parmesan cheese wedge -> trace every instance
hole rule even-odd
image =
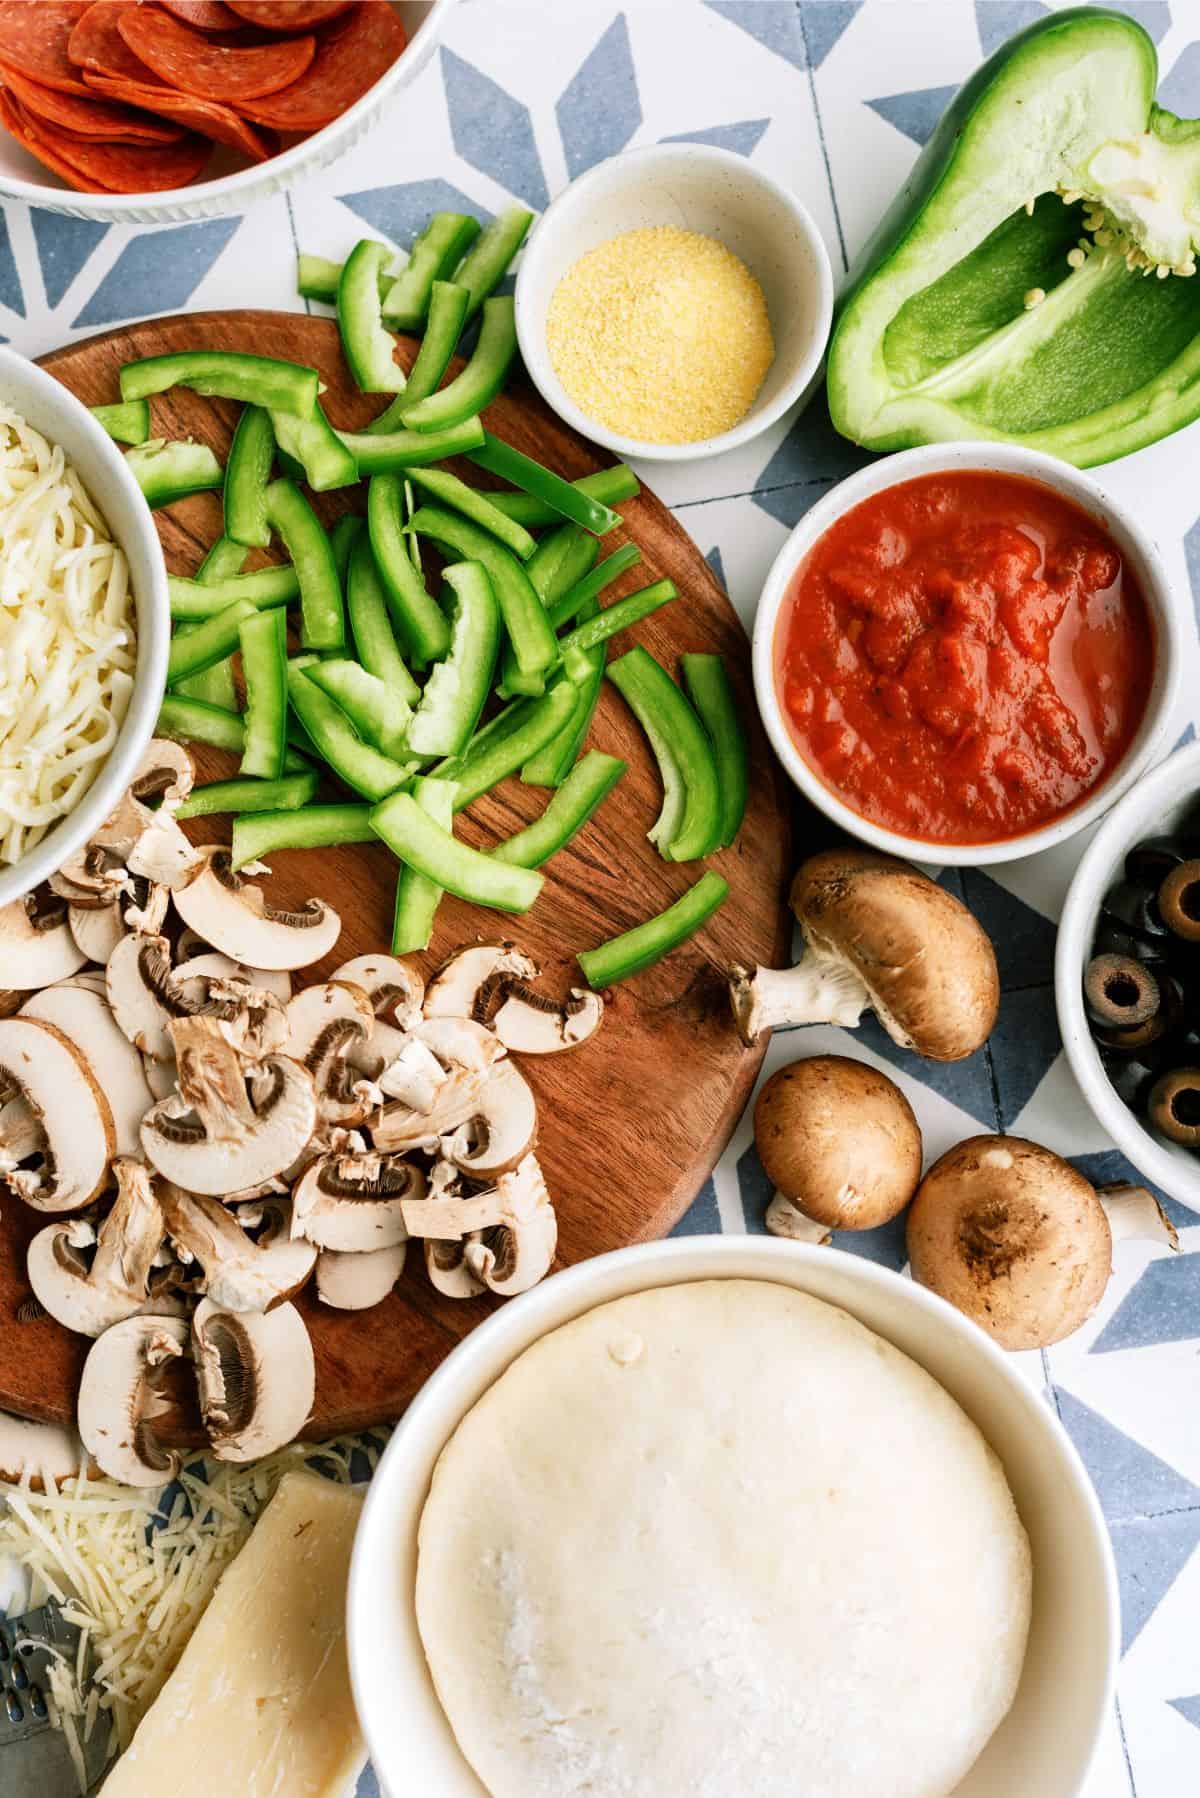
[[[104,1785],[105,1798],[143,1798],[160,1791],[178,1798],[211,1798],[215,1792],[245,1798],[343,1798],[353,1790],[367,1757],[352,1701],[345,1643],[345,1599],[352,1545],[361,1507],[358,1494],[317,1476],[299,1471],[285,1475],[247,1543],[222,1578],[183,1655]]]

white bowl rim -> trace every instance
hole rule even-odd
[[[700,460],[738,448],[771,427],[807,390],[821,367],[832,324],[833,276],[828,251],[808,208],[789,188],[744,156],[722,147],[679,141],[638,147],[602,160],[563,189],[544,212],[531,233],[518,269],[515,292],[515,322],[524,367],[547,405],[583,436],[624,458],[673,462]],[[593,419],[572,401],[555,374],[541,335],[532,324],[529,305],[523,303],[538,275],[538,249],[552,238],[566,211],[583,204],[594,187],[606,184],[618,167],[633,171],[680,158],[725,171],[743,184],[756,184],[771,194],[792,216],[813,258],[819,302],[811,320],[808,350],[773,401],[718,436],[675,445],[627,437]]]
[[[69,216],[93,217],[102,222],[144,222],[146,213],[161,208],[173,218],[192,203],[205,217],[220,216],[212,210],[218,200],[228,200],[231,211],[244,199],[248,205],[265,196],[258,191],[264,179],[273,179],[283,188],[300,175],[318,150],[355,125],[395,83],[402,68],[409,79],[416,75],[436,46],[437,30],[430,31],[457,0],[430,0],[430,10],[395,62],[346,111],[319,130],[311,133],[263,163],[254,163],[218,177],[174,189],[140,192],[136,194],[96,194],[0,174],[0,193],[39,208],[69,207]],[[418,46],[419,57],[408,61],[415,42]],[[89,210],[88,201],[95,201],[95,211]]]
[[[1114,877],[1125,850],[1143,834],[1129,835],[1130,820],[1140,818],[1148,830],[1155,814],[1191,791],[1200,799],[1200,741],[1178,748],[1147,775],[1112,810],[1089,845],[1073,875],[1060,919],[1055,954],[1055,998],[1060,1032],[1069,1065],[1094,1116],[1129,1161],[1169,1195],[1194,1208],[1200,1206],[1200,1158],[1193,1167],[1157,1143],[1111,1085],[1087,1024],[1082,997],[1082,973],[1101,896]]]
[[[11,386],[13,408],[21,413],[21,387],[43,398],[48,412],[58,407],[73,413],[76,426],[99,462],[105,463],[133,518],[138,520],[143,552],[152,572],[150,591],[139,595],[138,636],[134,683],[127,711],[106,761],[78,805],[61,819],[16,864],[0,866],[0,905],[9,903],[32,891],[53,873],[88,839],[113,809],[130,782],[146,744],[151,739],[165,685],[170,634],[166,566],[154,519],[119,447],[73,392],[46,370],[8,346],[0,345],[0,398],[7,398],[6,386]],[[106,523],[132,564],[131,551],[106,513]],[[76,468],[86,489],[93,491],[84,469]]]
[[[477,1400],[459,1405],[455,1388],[492,1365],[491,1385],[524,1348],[548,1333],[545,1328],[516,1348],[512,1339],[526,1336],[526,1319],[582,1297],[620,1267],[638,1264],[650,1272],[680,1264],[678,1282],[648,1280],[645,1288],[721,1277],[772,1280],[766,1272],[738,1272],[745,1256],[763,1248],[762,1239],[739,1234],[661,1239],[609,1252],[562,1270],[491,1315],[457,1345],[423,1385],[396,1426],[370,1481],[355,1540],[347,1589],[347,1649],[353,1694],[370,1756],[387,1792],[394,1743],[379,1726],[366,1693],[364,1671],[379,1647],[374,1615],[393,1602],[372,1568],[385,1548],[392,1520],[390,1488],[404,1476],[407,1439],[446,1412],[444,1443]],[[976,1325],[932,1291],[882,1265],[838,1249],[772,1239],[769,1252],[781,1267],[824,1266],[831,1253],[852,1264],[864,1287],[901,1294],[936,1329],[950,1332],[964,1352],[985,1362],[1024,1413],[1030,1434],[1038,1436],[1081,1502],[1103,1591],[1106,1630],[1105,1677],[1094,1697],[1090,1751],[1078,1771],[1077,1795],[1083,1792],[1114,1699],[1119,1647],[1120,1600],[1114,1553],[1100,1502],[1080,1455],[1063,1425],[1001,1349]],[[593,1307],[582,1303],[569,1316],[578,1316]]]
[[[752,638],[753,681],[759,712],[772,745],[790,778],[806,797],[847,834],[893,856],[945,866],[983,866],[1023,858],[1058,845],[1096,821],[1123,797],[1154,757],[1175,707],[1182,679],[1182,627],[1171,594],[1170,579],[1156,543],[1126,507],[1083,470],[1047,453],[996,440],[957,439],[908,449],[873,460],[822,495],[792,529],[770,566],[760,595]],[[906,836],[859,815],[816,775],[795,744],[785,722],[774,679],[774,642],[777,620],[792,576],[813,544],[835,523],[862,500],[923,475],[970,468],[1008,473],[1041,482],[1081,507],[1107,515],[1135,545],[1147,577],[1139,580],[1156,628],[1158,698],[1152,693],[1143,722],[1129,749],[1107,778],[1071,810],[1031,831],[993,842],[954,844]]]

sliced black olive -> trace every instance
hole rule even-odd
[[[1101,914],[1092,946],[1092,955],[1113,954],[1131,957],[1144,963],[1152,969],[1161,969],[1164,965],[1164,950],[1168,946],[1165,938],[1158,938],[1153,945],[1134,935],[1123,925],[1116,923]]]
[[[1157,910],[1168,930],[1186,943],[1200,943],[1200,859],[1193,859],[1181,863],[1168,874],[1159,887],[1157,898]]]
[[[1140,1111],[1144,1109],[1150,1088],[1154,1083],[1156,1075],[1135,1059],[1121,1060],[1102,1056],[1106,1073],[1115,1092],[1131,1110]]]
[[[1159,1010],[1160,994],[1158,982],[1150,969],[1132,957],[1110,953],[1095,956],[1086,969],[1084,979],[1084,997],[1089,1014],[1099,1025],[1124,1030],[1146,1024]]]
[[[1196,854],[1197,846],[1193,839],[1162,835],[1147,839],[1137,845],[1126,854],[1124,865],[1125,879],[1136,886],[1156,891],[1167,874],[1175,867]]]
[[[1125,929],[1140,941],[1153,948],[1160,947],[1167,934],[1166,928],[1159,914],[1154,893],[1124,881],[1109,890],[1101,903],[1101,917]]]
[[[1106,1055],[1121,1059],[1136,1058],[1146,1065],[1152,1065],[1156,1058],[1148,1053],[1165,1039],[1172,1039],[1183,1034],[1185,1028],[1184,1003],[1181,989],[1171,977],[1165,975],[1158,979],[1159,1004],[1154,1014],[1141,1023],[1124,1028],[1098,1023],[1093,1025],[1092,1034],[1097,1044]]]
[[[1200,1066],[1176,1067],[1161,1075],[1150,1090],[1147,1103],[1148,1114],[1152,1124],[1172,1141],[1191,1148],[1200,1148]]]

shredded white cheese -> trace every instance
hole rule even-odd
[[[343,1438],[324,1444],[295,1444],[262,1461],[245,1466],[211,1463],[197,1457],[184,1465],[177,1486],[158,1492],[137,1491],[81,1472],[43,1490],[0,1484],[0,1561],[23,1569],[27,1590],[10,1609],[36,1608],[52,1595],[62,1603],[65,1619],[83,1631],[76,1663],[61,1660],[50,1673],[52,1716],[67,1738],[83,1793],[86,1784],[80,1743],[102,1728],[110,1756],[126,1748],[140,1719],[179,1660],[222,1574],[244,1543],[285,1472],[311,1465],[345,1483],[351,1480],[351,1455],[360,1448],[373,1471],[379,1448],[360,1439]],[[85,1694],[83,1671],[89,1646],[95,1655],[94,1677]]]
[[[112,748],[128,706],[136,660],[134,609],[126,558],[59,446],[53,446],[9,407],[0,402],[0,862],[14,863],[81,800]]]

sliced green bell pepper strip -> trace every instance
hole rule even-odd
[[[297,292],[302,297],[335,304],[343,265],[324,257],[302,252],[297,256]]]
[[[678,861],[700,859],[717,847],[721,825],[720,797],[716,764],[704,728],[685,696],[660,664],[640,645],[608,665],[607,674],[637,716],[657,758],[664,787],[664,806],[649,836],[666,860]]]
[[[341,708],[309,677],[308,668],[317,665],[317,659],[303,656],[290,659],[287,672],[289,701],[317,753],[344,783],[367,799],[376,801],[405,783],[411,774],[411,766],[392,761],[363,740]]]
[[[175,817],[182,818],[229,813],[248,813],[294,811],[308,804],[315,794],[319,779],[317,770],[309,770],[271,779],[245,778],[212,782],[193,787],[189,795],[175,810]]]
[[[146,442],[150,435],[150,411],[148,401],[143,399],[113,404],[94,406],[89,409],[97,421],[114,441],[135,446]]]
[[[125,364],[120,372],[121,398],[126,401],[147,398],[179,384],[199,393],[241,401],[267,409],[291,412],[302,418],[310,416],[317,400],[320,379],[316,370],[283,360],[234,351],[190,350],[147,358]]]
[[[344,355],[357,386],[364,392],[402,393],[406,384],[405,373],[395,358],[396,340],[383,323],[380,292],[380,276],[392,253],[385,244],[364,238],[353,248],[342,269],[337,292],[337,314]]]
[[[842,434],[879,451],[953,438],[1007,439],[1089,466],[1129,453],[1200,416],[1200,293],[1196,279],[1169,272],[1194,269],[1200,241],[1200,217],[1194,199],[1200,167],[1200,125],[1156,106],[1157,54],[1149,34],[1129,16],[1090,7],[1051,12],[1001,46],[954,97],[899,197],[868,246],[841,307],[827,362],[831,419]],[[1095,248],[1080,251],[1080,232],[1090,232]]]
[[[521,208],[512,208],[499,215],[487,224],[455,271],[453,277],[456,283],[465,287],[470,295],[468,319],[474,316],[502,279],[525,238],[533,221],[533,214]]]
[[[231,658],[227,658],[180,682],[176,690],[179,694],[230,710],[237,710],[237,699]],[[196,580],[202,585],[211,584],[228,576],[240,573],[249,551],[224,534],[213,543],[197,571]],[[185,635],[194,627],[193,623],[182,621],[175,625],[176,634]]]
[[[432,937],[437,909],[443,895],[443,888],[413,866],[406,864],[401,868],[396,887],[392,939],[392,954],[417,952],[427,948]],[[429,777],[418,777],[412,783],[412,799],[439,827],[449,833],[452,829],[455,787],[453,782]]]
[[[627,543],[620,546],[601,562],[594,566],[561,594],[550,601],[547,607],[552,627],[557,632],[577,617],[590,600],[595,599],[618,578],[641,561],[641,552],[636,544]]]
[[[463,809],[515,771],[558,733],[574,715],[578,689],[569,678],[559,678],[544,695],[524,702],[502,728],[498,728],[445,769],[439,766],[434,772],[446,774],[457,781],[456,810]]]
[[[580,493],[604,505],[612,507],[637,497],[641,490],[637,478],[625,464],[620,463],[569,483]],[[488,494],[492,503],[530,530],[558,523],[560,515],[556,510],[535,495],[523,492],[500,492]]]
[[[329,424],[319,403],[310,418],[302,420],[286,413],[272,412],[270,416],[280,454],[302,471],[301,477],[314,492],[323,492],[354,484],[359,479],[356,458]]]
[[[369,821],[371,804],[364,803],[304,804],[302,809],[250,813],[235,817],[232,828],[232,868],[236,870],[280,849],[330,847],[344,844],[378,841]]]
[[[329,539],[340,581],[345,595],[348,585],[349,565],[354,546],[364,526],[364,519],[360,514],[348,513],[338,518],[329,532]]]
[[[307,670],[310,679],[340,707],[365,741],[392,759],[403,760],[406,753],[406,732],[412,716],[411,707],[403,696],[356,662],[344,659],[330,659],[317,662]]]
[[[484,429],[478,418],[468,418],[448,429],[425,433],[403,429],[393,429],[375,434],[369,431],[358,433],[338,432],[340,439],[355,457],[360,477],[366,478],[379,473],[389,473],[432,464],[469,451],[483,441]]]
[[[443,210],[434,214],[413,242],[408,261],[387,290],[382,314],[395,328],[405,331],[418,331],[432,310],[434,293],[438,284],[447,284],[450,275],[480,234],[480,222],[468,215]]]
[[[341,586],[329,538],[312,508],[294,484],[280,478],[269,485],[266,495],[267,520],[284,541],[299,583],[301,615],[301,642],[306,649],[322,651],[342,649],[346,640]]]
[[[429,397],[437,390],[455,352],[466,320],[469,298],[465,289],[453,283],[438,280],[434,285],[421,346],[410,371],[406,393],[396,404],[398,423],[400,410]],[[392,428],[375,421],[369,430]]]
[[[151,509],[158,509],[195,493],[217,489],[223,485],[224,473],[221,464],[208,444],[152,439],[125,452],[125,460]]]
[[[372,809],[371,822],[377,833],[398,858],[431,881],[471,903],[516,914],[527,911],[536,900],[544,878],[533,870],[505,865],[463,843],[431,818],[408,792],[396,792]]]
[[[590,571],[598,556],[598,543],[594,537],[577,525],[563,524],[550,531],[538,544],[526,567],[526,571],[543,604],[548,609]]]
[[[567,844],[591,817],[607,795],[626,772],[627,763],[594,749],[581,759],[549,802],[538,820],[498,845],[491,853],[498,860],[526,867],[539,867]]]
[[[559,639],[559,648],[564,659],[572,650],[590,650],[640,621],[676,598],[679,592],[670,579],[662,579],[616,602],[580,624]]]
[[[449,610],[451,634],[450,648],[446,659],[434,666],[407,729],[407,752],[422,758],[458,755],[471,739],[491,687],[500,641],[500,612],[486,570],[478,561],[448,565],[443,577],[450,594]]]
[[[680,659],[685,688],[707,732],[716,765],[720,792],[720,826],[719,847],[728,847],[735,841],[744,817],[748,793],[747,745],[740,715],[724,661],[720,655],[691,652],[683,654]]]
[[[469,520],[440,506],[421,506],[406,527],[411,532],[430,537],[459,558],[483,563],[498,602],[514,658],[512,689],[533,695],[543,691],[546,672],[558,661],[558,646],[545,610],[522,564],[496,539]]]
[[[558,787],[573,767],[591,724],[603,684],[607,651],[602,643],[585,653],[588,669],[586,676],[578,685],[575,710],[563,728],[521,767],[521,777],[523,784]],[[593,616],[600,609],[593,597],[582,608],[582,616]]]
[[[239,632],[246,697],[244,717],[245,741],[240,768],[241,775],[276,780],[282,772],[286,747],[286,729],[288,706],[287,679],[287,619],[284,610],[276,609],[254,613],[240,623]]]
[[[607,988],[656,962],[691,936],[723,903],[729,891],[727,880],[709,869],[673,905],[642,924],[590,950],[579,953],[577,959],[590,986],[595,990]]]
[[[409,429],[425,432],[440,431],[480,414],[500,392],[517,352],[513,298],[497,296],[484,301],[482,325],[471,357],[459,374],[445,387],[402,408],[402,416]]]
[[[298,573],[293,566],[280,564],[242,574],[224,575],[218,578],[168,576],[168,591],[172,618],[177,620],[196,621],[211,617],[237,601],[244,600],[261,609],[288,605],[298,598],[300,590]]]
[[[567,480],[488,433],[483,447],[469,454],[472,462],[549,507],[553,513],[579,525],[599,537],[617,527],[622,520],[614,510],[589,496]]]
[[[256,406],[250,405],[243,408],[234,433],[226,466],[224,488],[224,517],[226,534],[244,546],[265,548],[270,543],[270,529],[266,515],[266,490],[271,477],[276,442],[271,414]]]
[[[357,534],[352,549],[346,581],[347,610],[355,647],[361,664],[413,707],[419,702],[420,690],[403,661],[390,620],[387,597],[376,567],[368,533],[363,529]]]
[[[244,746],[245,735],[243,717],[239,714],[205,702],[186,697],[180,689],[166,694],[161,702],[156,734],[181,742],[198,742],[240,756]],[[307,758],[289,747],[285,754],[284,773],[303,772],[310,766]]]
[[[249,601],[240,600],[209,618],[187,635],[173,638],[168,651],[167,685],[171,686],[227,657],[239,648],[239,631],[242,620],[256,616],[256,609]]]
[[[447,470],[413,467],[408,477],[414,487],[431,496],[438,503],[457,511],[494,537],[524,563],[531,558],[536,548],[536,541],[532,535],[492,505],[487,494],[471,487]]]
[[[409,657],[421,668],[443,657],[451,646],[449,621],[427,590],[421,574],[410,556],[405,531],[411,527],[403,523],[403,487],[395,473],[373,475],[369,485],[367,518],[370,542],[376,566],[400,637]]]

